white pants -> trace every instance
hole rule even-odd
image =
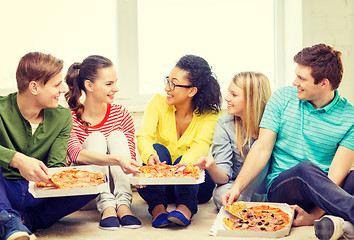
[[[131,187],[128,176],[122,170],[120,166],[109,166],[105,168],[106,173],[109,178],[110,186],[110,191],[103,192],[96,198],[98,211],[102,214],[105,209],[110,206],[114,207],[117,210],[120,205],[124,204],[130,207],[132,200],[132,192]],[[102,133],[98,132],[92,132],[87,138],[83,144],[82,148],[105,154],[120,155],[130,156],[130,153],[127,139],[123,133],[119,131],[115,131],[110,134],[107,141]]]

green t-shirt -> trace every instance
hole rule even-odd
[[[67,152],[67,148],[72,128],[72,117],[69,109],[59,105],[58,108],[48,108],[44,109],[43,122],[40,123],[33,135],[31,125],[22,115],[18,107],[16,98],[17,93],[12,93],[7,96],[0,96],[0,165],[2,169],[3,176],[8,180],[19,180],[23,179],[18,170],[9,166],[9,164],[16,152],[20,152],[28,156],[43,161],[49,167],[62,167],[66,165],[65,160]]]

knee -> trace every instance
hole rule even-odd
[[[89,135],[86,139],[86,141],[105,141],[105,136],[103,135],[104,134],[98,131],[93,131],[93,132],[89,134]]]
[[[298,163],[294,168],[293,166],[294,175],[297,176],[303,177],[310,176],[316,171],[320,170],[318,166],[309,161],[305,161]]]
[[[117,131],[119,130],[115,131],[111,132],[111,133],[107,139],[108,141],[110,140],[114,140],[115,142],[128,141],[125,139],[127,139],[125,135],[122,131]]]
[[[220,190],[220,187],[216,187],[213,192],[213,200],[217,208],[220,209],[222,207],[221,196],[222,196],[224,192]]]

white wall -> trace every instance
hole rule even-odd
[[[342,82],[339,88],[340,94],[348,100],[352,104],[354,104],[354,0],[302,0],[302,26],[303,46],[309,46],[322,42],[332,46],[337,50],[342,51],[342,59],[344,67],[344,73]]]

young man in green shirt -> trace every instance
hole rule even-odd
[[[62,167],[66,165],[65,160],[68,142],[72,128],[72,117],[69,109],[63,107],[58,104],[60,95],[66,91],[62,75],[63,61],[49,55],[37,52],[31,52],[22,57],[19,63],[16,74],[18,93],[12,93],[7,96],[0,97],[0,218],[0,239],[34,239],[32,232],[39,228],[47,228],[63,217],[79,209],[97,195],[48,198],[34,198],[28,191],[28,181],[42,182],[49,182],[48,167]]]

